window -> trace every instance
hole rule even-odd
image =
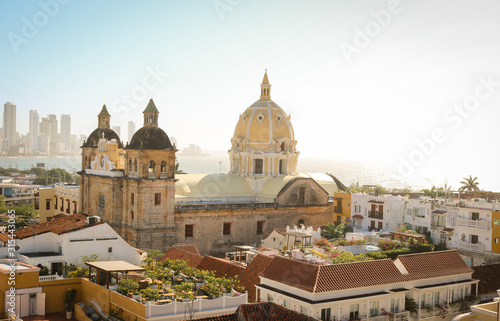
[[[330,321],[331,319],[331,309],[329,308],[325,308],[321,310],[321,320],[324,321]]]
[[[307,307],[301,306],[300,307],[300,312],[304,314],[308,315],[308,311]]]
[[[149,173],[154,173],[155,171],[155,163],[154,161],[150,161],[149,164],[148,169]]]
[[[286,308],[290,307],[289,306],[289,301],[285,299],[283,301],[283,306]]]
[[[422,294],[421,297],[420,304],[420,308],[424,308],[425,306],[425,294]]]
[[[500,223],[500,219],[493,219],[493,225],[499,225]]]
[[[46,210],[50,210],[50,200],[47,200],[46,203]]]
[[[467,287],[465,287],[465,291],[464,295],[467,296],[469,295],[469,288]],[[473,286],[475,287],[475,283]]]
[[[164,161],[162,161],[161,164],[161,171],[162,173],[166,173],[167,171],[167,163]]]
[[[355,213],[361,213],[361,206],[359,205],[355,205],[354,208]]]
[[[379,301],[371,301],[370,304],[370,315],[368,316],[373,317],[378,316],[379,306]]]
[[[263,234],[263,229],[264,221],[258,221],[257,224],[257,229],[256,234],[259,235]]]
[[[339,215],[337,215],[336,219],[336,223],[339,224],[341,223],[341,218],[343,218]]]
[[[187,225],[185,225],[185,238],[192,238],[194,235],[194,226],[191,224]]]
[[[285,160],[280,160],[279,165],[279,173],[282,174],[286,174],[287,169],[287,165]]]
[[[299,228],[301,225],[305,225],[303,226],[307,225],[305,224],[305,220],[304,219],[300,219],[299,218],[298,223]]]
[[[134,193],[131,193],[131,205],[134,205],[135,203],[135,202],[134,195],[135,197]]]
[[[499,238],[494,238],[494,244],[499,244]]]
[[[137,160],[135,160],[134,163],[134,172],[137,172],[137,168],[138,168],[137,164]]]
[[[58,245],[58,248],[57,253],[60,255],[62,255],[62,246],[60,245]]]
[[[305,197],[306,191],[306,187],[300,187],[299,190],[299,196],[298,203],[302,205],[305,204]]]
[[[479,217],[479,213],[477,212],[472,212],[472,220],[476,220],[476,221],[480,220]]]
[[[231,223],[223,223],[223,235],[226,236],[231,235]]]
[[[399,298],[391,298],[391,310],[390,308],[391,313],[399,313]]]
[[[359,319],[359,304],[351,304],[350,307],[350,313],[349,318],[352,319]]]
[[[128,166],[128,170],[131,171],[132,171],[133,167],[133,165],[131,159],[129,159]]]
[[[155,193],[155,206],[160,206],[161,204],[161,193]]]
[[[444,215],[438,215],[437,218],[437,226],[444,227],[446,222],[446,216]]]
[[[383,222],[378,222],[378,228],[380,231],[383,227]]]
[[[274,298],[273,295],[268,294],[267,297],[267,301],[269,302],[273,302]]]
[[[477,244],[478,242],[478,235],[470,235],[470,239],[472,244]]]
[[[263,172],[263,160],[261,159],[255,159],[255,164],[254,162],[255,167],[254,172],[256,174],[262,174]]]
[[[440,302],[440,292],[434,292],[434,296],[433,305],[435,306],[439,304]]]
[[[112,253],[112,247],[108,247],[108,253]]]

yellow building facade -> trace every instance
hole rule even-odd
[[[491,251],[495,253],[500,253],[500,211],[493,211],[492,214],[492,221],[491,226],[492,232],[492,236],[491,241],[492,239]]]
[[[349,193],[339,191],[334,193],[334,200],[333,221],[337,224],[350,222],[351,214],[351,194]]]

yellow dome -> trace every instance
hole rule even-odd
[[[290,117],[286,115],[282,108],[271,100],[263,99],[257,101],[245,110],[245,112],[241,114],[235,129],[234,136],[239,138],[246,139],[250,142],[258,142],[263,143],[284,138],[287,138],[293,141],[294,140],[294,135],[293,128],[290,121]]]

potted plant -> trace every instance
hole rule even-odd
[[[75,289],[68,288],[65,293],[64,296],[64,302],[65,306],[66,316],[68,320],[72,318],[72,316],[74,309],[74,300],[76,296],[77,290]]]
[[[153,302],[158,299],[159,299],[160,295],[159,291],[156,289],[147,288],[140,291],[142,295],[143,299],[145,299],[145,301],[153,301]]]
[[[129,293],[133,293],[138,292],[139,288],[139,286],[136,282],[131,279],[121,279],[118,284],[117,292],[128,297]]]

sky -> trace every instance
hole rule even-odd
[[[272,86],[271,98],[290,114],[300,155],[338,159],[366,160],[386,164],[404,178],[431,177],[448,180],[455,189],[461,178],[470,175],[477,176],[482,189],[500,191],[500,174],[497,166],[500,153],[496,143],[500,133],[500,72],[499,1],[393,1],[276,0],[108,1],[42,0],[38,1],[4,1],[0,3],[0,101],[17,104],[17,132],[28,133],[28,110],[36,109],[41,116],[71,114],[73,134],[88,134],[97,127],[97,116],[103,104],[108,105],[112,126],[121,126],[121,139],[127,141],[127,122],[131,120],[142,127],[142,111],[151,97],[160,111],[159,125],[183,147],[193,142],[205,150],[228,150],[239,115],[259,97],[262,78],[266,68]]]

